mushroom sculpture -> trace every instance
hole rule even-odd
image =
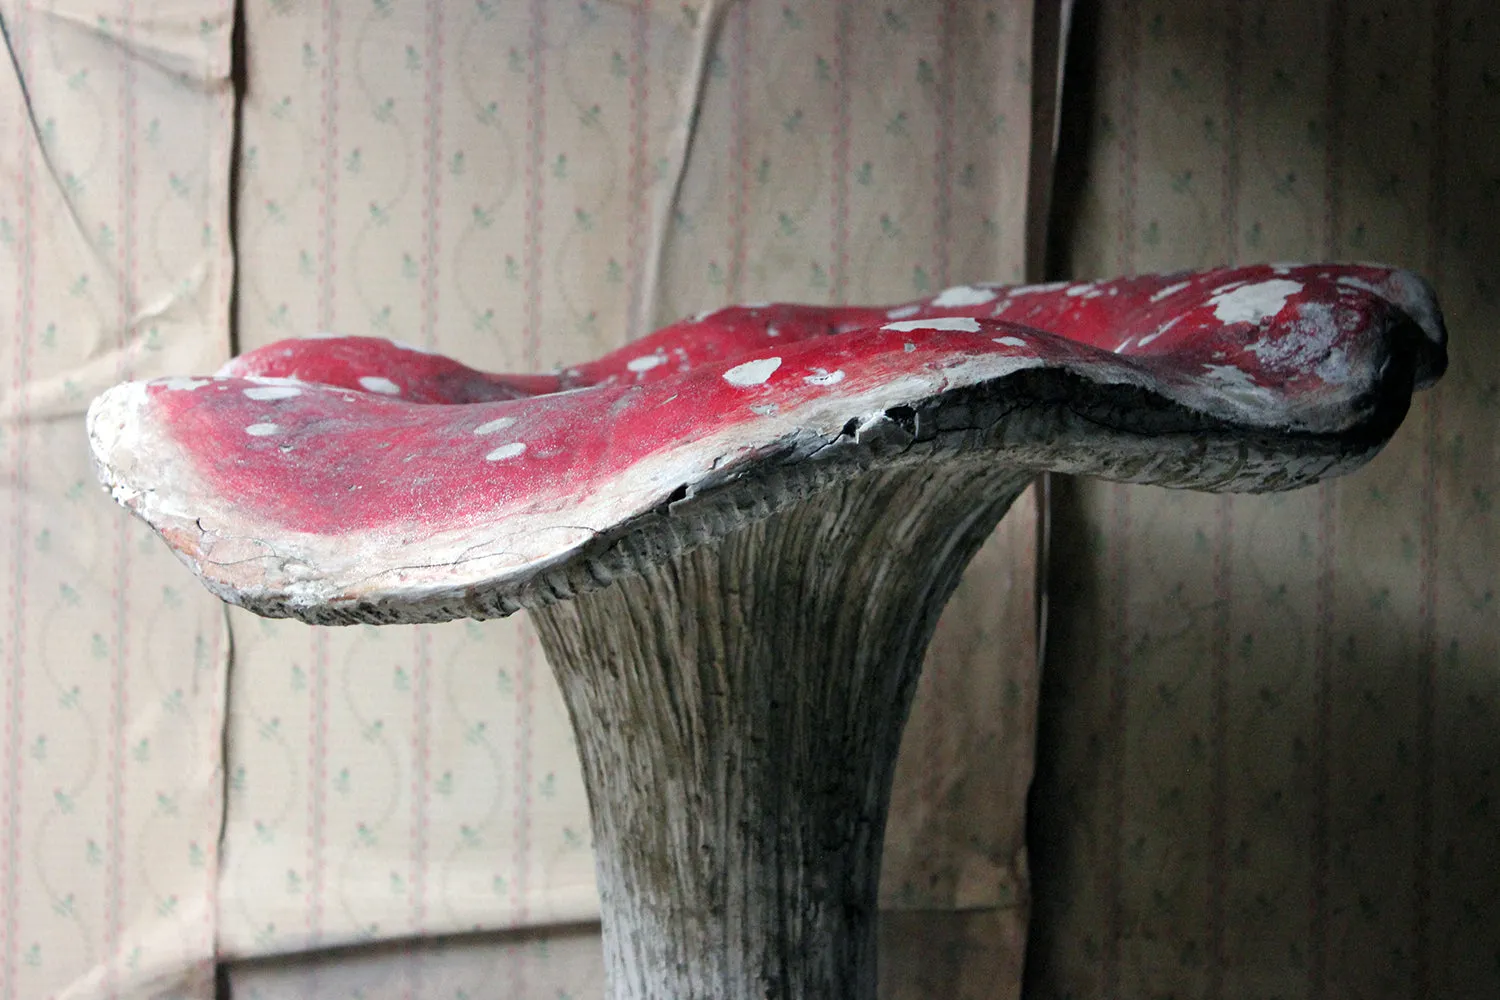
[[[964,566],[1032,476],[1048,470],[1208,491],[1283,491],[1354,469],[1372,457],[1401,424],[1414,390],[1432,384],[1445,368],[1445,332],[1430,289],[1411,273],[1374,266],[1256,266],[1085,283],[958,287],[898,308],[739,305],[672,325],[603,358],[554,375],[493,376],[388,340],[339,336],[279,342],[237,358],[215,376],[126,383],[96,399],[88,428],[101,479],[117,500],[149,523],[216,595],[260,614],[321,624],[433,622],[530,610],[571,712],[590,800],[612,998],[873,998],[875,990],[875,906],[883,831],[898,741],[929,637]]]

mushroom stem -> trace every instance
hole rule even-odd
[[[560,681],[579,744],[591,806],[609,987],[612,1000],[659,998],[874,1000],[876,984],[876,907],[882,845],[896,755],[926,646],[964,567],[1029,480],[1031,474],[956,455],[949,460],[870,471],[591,593],[532,611],[545,649]]]

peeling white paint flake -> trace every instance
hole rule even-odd
[[[846,376],[842,369],[829,372],[823,368],[815,368],[812,374],[804,377],[804,382],[814,385],[824,386],[833,385],[843,381]]]
[[[726,371],[723,375],[724,380],[730,384],[740,387],[746,387],[764,384],[781,365],[780,356],[749,361],[736,366]]]
[[[1070,286],[1070,282],[1064,280],[1039,284],[1018,286],[1011,288],[1007,294],[1014,296],[1051,292]]]
[[[892,309],[887,312],[887,318],[891,320],[902,320],[914,315],[921,309],[921,305],[910,305]]]
[[[192,391],[210,383],[209,379],[199,379],[179,377],[168,379],[160,384],[164,390],[177,391]]]
[[[1287,299],[1301,291],[1304,287],[1301,282],[1279,278],[1218,292],[1211,297],[1210,302],[1215,308],[1215,316],[1221,323],[1258,323],[1262,320],[1277,315],[1285,306]]]
[[[526,451],[526,445],[521,442],[513,442],[500,446],[485,455],[485,461],[501,461],[518,457]]]
[[[637,357],[630,360],[626,365],[627,369],[638,374],[646,372],[665,363],[667,359],[662,355],[656,354],[650,354]]]
[[[947,288],[932,300],[932,306],[939,308],[958,308],[982,305],[993,301],[997,296],[995,292],[988,289],[964,285]]]
[[[246,434],[255,437],[264,437],[273,435],[278,433],[282,430],[277,424],[268,422],[249,425],[245,429]]]
[[[244,389],[243,393],[247,398],[257,401],[271,401],[291,398],[301,395],[302,390],[294,386],[276,386],[260,386]]]
[[[370,392],[388,395],[400,395],[401,389],[388,378],[377,376],[364,376],[358,379],[360,387]]]
[[[913,353],[916,349],[915,344],[910,342],[905,342],[903,348],[905,353]]]
[[[692,322],[701,322],[715,315],[722,310],[719,308],[711,308],[694,314],[692,317]]]
[[[978,320],[971,317],[940,317],[927,319],[908,320],[885,324],[881,329],[897,332],[909,332],[919,330],[977,332],[981,329]]]
[[[1251,375],[1238,367],[1230,365],[1204,365],[1206,377],[1220,383],[1237,388],[1259,388]]]
[[[1154,293],[1149,298],[1149,302],[1154,303],[1159,302],[1175,294],[1184,290],[1190,286],[1191,282],[1187,281],[1183,281],[1168,285]]]
[[[1028,346],[1028,342],[1021,338],[1012,336],[1005,336],[992,339],[996,343],[1005,346],[1024,348]]]
[[[1091,282],[1074,285],[1069,287],[1065,293],[1066,296],[1071,297],[1087,296],[1094,291],[1095,285]]]
[[[499,417],[475,427],[473,433],[480,436],[496,433],[513,425],[516,422],[514,417]]]
[[[762,416],[767,416],[776,414],[779,408],[777,404],[773,403],[767,403],[763,404],[756,404],[749,407],[752,413]]]

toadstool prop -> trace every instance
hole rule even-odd
[[[1207,491],[1283,491],[1354,469],[1372,457],[1402,422],[1414,390],[1434,383],[1446,365],[1444,328],[1429,286],[1409,273],[1379,266],[1254,266],[1086,283],[958,287],[898,308],[741,305],[675,324],[598,360],[551,376],[495,376],[383,339],[339,337],[281,341],[237,358],[216,376],[121,384],[93,402],[88,429],[101,478],[117,500],[150,523],[216,595],[260,614],[321,624],[433,622],[530,610],[570,709],[590,798],[611,996],[625,998],[873,998],[875,906],[883,831],[897,747],[927,642],[964,566],[1032,477],[1047,470]]]

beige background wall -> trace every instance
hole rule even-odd
[[[1437,391],[1423,395],[1387,453],[1357,475],[1289,497],[1221,499],[1091,483],[1059,483],[1052,582],[1052,648],[1046,668],[1032,843],[1037,903],[1029,978],[1036,997],[1491,997],[1500,995],[1500,600],[1500,537],[1493,504],[1500,479],[1500,298],[1494,270],[1500,244],[1500,13],[1492,2],[1104,1],[1079,9],[1089,43],[1073,53],[1095,74],[1093,106],[1071,107],[1077,132],[1064,144],[1058,242],[1064,274],[1079,277],[1255,260],[1324,258],[1381,260],[1414,268],[1434,280],[1451,324],[1453,366]]]

